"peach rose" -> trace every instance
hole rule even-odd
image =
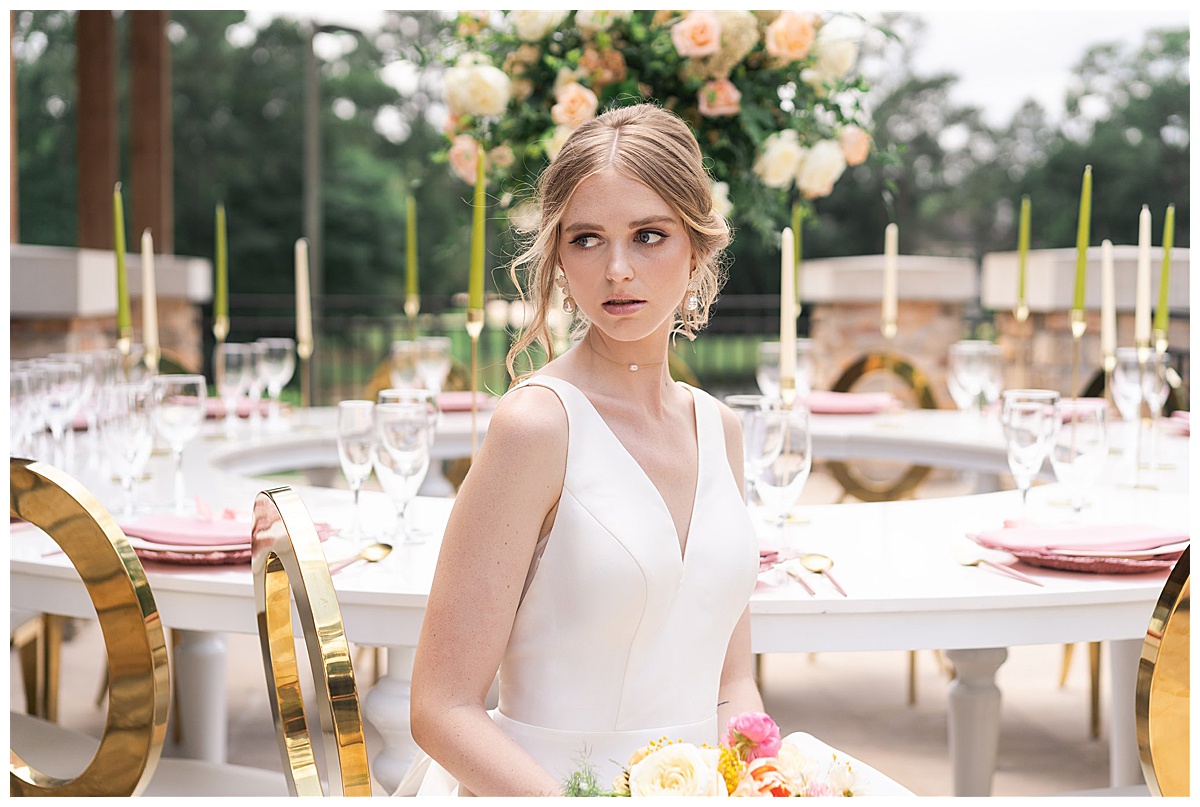
[[[510,167],[515,162],[515,156],[511,147],[505,143],[494,148],[486,155],[489,162],[502,169]]]
[[[753,796],[790,797],[796,795],[797,789],[784,773],[780,771],[772,758],[760,758],[749,763],[745,774],[731,796]]]
[[[672,27],[671,32],[672,41],[679,55],[685,57],[701,57],[717,53],[720,48],[720,22],[713,12],[693,11]]]
[[[774,58],[786,63],[797,61],[805,58],[811,49],[816,37],[815,15],[795,12],[783,12],[768,25],[765,36],[765,46],[768,54]]]
[[[848,166],[854,166],[862,164],[866,159],[870,151],[871,143],[871,136],[857,125],[847,125],[840,134],[840,144]]]
[[[463,134],[453,138],[448,153],[448,159],[452,172],[464,182],[473,185],[476,178],[476,162],[479,149],[478,143],[469,135]]]
[[[740,110],[741,93],[733,83],[727,79],[707,82],[698,93],[699,113],[706,117],[715,117],[736,115]]]
[[[555,95],[556,102],[551,109],[552,118],[556,124],[567,126],[573,129],[595,116],[598,108],[598,99],[593,91],[576,82],[562,86]]]
[[[584,51],[579,63],[579,68],[589,80],[589,84],[597,93],[604,87],[610,84],[622,81],[626,78],[627,72],[626,62],[622,53],[618,49],[610,48],[601,51],[592,46],[587,46]]]

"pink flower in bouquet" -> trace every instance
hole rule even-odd
[[[839,795],[829,783],[824,781],[817,780],[809,783],[800,795],[807,797],[831,797]]]
[[[463,181],[469,184],[474,184],[476,177],[476,166],[477,154],[479,147],[476,141],[468,135],[463,134],[453,138],[448,154],[448,159],[452,172]]]
[[[782,743],[781,733],[776,723],[764,712],[744,712],[730,719],[726,733],[721,742],[740,751],[748,762],[763,757],[774,757],[780,750]]]
[[[871,148],[871,137],[867,132],[855,125],[848,125],[842,131],[839,138],[847,166],[856,166],[865,162]]]
[[[755,796],[788,797],[797,795],[795,787],[785,774],[779,770],[773,758],[758,758],[748,765],[744,776],[730,796]]]
[[[552,118],[555,123],[574,129],[595,116],[598,108],[598,99],[595,93],[577,82],[571,82],[560,87],[556,92],[556,101],[551,110]]]
[[[715,13],[704,11],[692,11],[682,20],[674,25],[671,30],[672,41],[679,55],[685,57],[702,57],[717,53],[720,49],[720,23]]]
[[[698,104],[700,114],[706,117],[715,117],[735,115],[740,111],[741,93],[733,83],[727,79],[722,79],[706,83],[699,92]]]

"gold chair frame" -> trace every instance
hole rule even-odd
[[[62,549],[79,574],[96,611],[106,650],[109,685],[106,725],[95,754],[85,770],[72,780],[50,776],[30,766],[10,747],[10,796],[137,796],[147,787],[157,766],[165,740],[170,698],[170,683],[166,643],[161,620],[142,565],[115,520],[88,490],[67,474],[50,465],[25,459],[10,458],[10,516],[25,520],[44,530]]]
[[[1189,795],[1190,617],[1190,546],[1184,552],[1170,574],[1154,610],[1143,646],[1136,680],[1136,732],[1142,769],[1151,795],[1171,797]]]
[[[295,490],[283,487],[259,492],[253,507],[252,568],[258,629],[271,708],[289,792],[293,796],[325,796],[301,691],[291,607],[293,593],[316,689],[318,727],[332,795],[373,796],[364,731],[350,651],[329,569],[312,518]]]

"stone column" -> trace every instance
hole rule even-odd
[[[116,75],[117,62],[114,18],[111,10],[78,11],[76,23],[77,151],[77,246],[84,248],[113,249],[113,216],[112,193],[119,174]]]

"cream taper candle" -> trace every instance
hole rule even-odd
[[[1151,215],[1148,205],[1143,205],[1139,220],[1139,227],[1136,280],[1135,325],[1135,346],[1146,347],[1150,345],[1151,333],[1150,300],[1151,293],[1150,264]]]
[[[295,242],[295,279],[296,301],[296,338],[298,350],[304,355],[305,349],[311,354],[313,343],[313,337],[311,315],[311,295],[309,283],[308,246],[307,239],[301,238]]]
[[[145,228],[141,240],[143,345],[146,357],[156,365],[159,354],[159,345],[153,240],[150,228]]]
[[[895,335],[897,324],[897,301],[898,285],[897,281],[898,241],[898,225],[894,222],[888,224],[885,233],[882,314],[882,332],[887,339]]]
[[[796,348],[796,316],[795,267],[794,234],[789,226],[783,229],[781,240],[781,292],[780,337],[780,387],[786,401],[790,403],[790,395],[794,395]]]
[[[1115,288],[1112,241],[1104,239],[1101,245],[1101,348],[1102,360],[1106,369],[1112,369],[1108,365],[1115,361],[1116,336]]]

